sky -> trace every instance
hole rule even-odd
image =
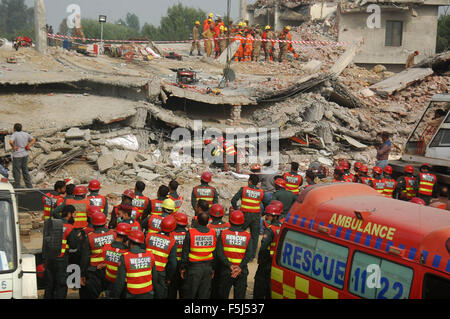
[[[98,19],[98,15],[103,14],[107,16],[107,22],[114,22],[125,17],[128,12],[135,13],[139,18],[141,26],[147,22],[159,27],[161,17],[165,15],[168,7],[180,2],[185,6],[199,8],[207,13],[212,12],[223,16],[227,10],[227,0],[127,0],[44,0],[46,8],[47,19],[47,23],[53,26],[56,32],[61,21],[70,15],[65,11],[70,4],[76,4],[80,6],[82,18],[89,18]],[[231,0],[231,16],[237,20],[238,14],[239,0]],[[24,0],[28,6],[34,6],[34,0]],[[249,4],[254,2],[254,0],[248,0]]]

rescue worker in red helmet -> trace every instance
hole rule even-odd
[[[156,271],[158,272],[157,281],[153,280],[154,290],[154,299],[167,299],[168,295],[168,287],[174,278],[177,266],[177,248],[175,239],[170,234],[176,229],[176,221],[174,217],[169,215],[165,217],[161,223],[161,231],[158,233],[149,233],[146,238],[146,250],[152,252],[155,258]]]
[[[194,210],[195,210],[197,202],[200,199],[206,200],[210,207],[214,204],[218,203],[218,191],[213,187],[209,185],[212,179],[212,174],[209,172],[204,172],[201,176],[201,184],[193,188],[191,198],[191,204]]]
[[[383,170],[384,174],[384,176],[382,180],[384,182],[385,186],[383,193],[385,197],[392,198],[396,198],[397,196],[396,192],[397,186],[397,181],[394,179],[392,177],[393,170],[391,166],[387,165]]]
[[[358,183],[359,181],[360,170],[363,165],[361,162],[355,162],[354,165],[354,170],[355,174],[354,175],[353,182]]]
[[[408,201],[415,197],[416,197],[416,189],[415,191],[416,178],[414,175],[415,168],[411,165],[406,165],[404,168],[404,173],[405,175],[398,178],[397,183],[397,187],[398,199]]]
[[[65,195],[66,185],[65,181],[57,181],[54,185],[54,192],[50,193],[50,192],[46,193],[42,198],[44,215],[44,222],[52,216],[52,210],[56,208],[58,205],[58,200],[63,200]]]
[[[135,185],[134,191],[135,195],[134,199],[132,200],[132,204],[133,208],[131,217],[138,222],[141,222],[142,220],[143,215],[147,217],[150,212],[151,208],[150,199],[146,196],[143,195],[146,186],[144,182],[140,181],[137,181]]]
[[[430,172],[431,166],[425,163],[420,166],[420,173],[416,178],[415,189],[418,197],[424,200],[427,206],[429,205],[432,198],[437,196],[438,190],[437,183],[437,179],[436,175],[435,175]]]
[[[275,249],[275,245],[278,237],[281,224],[279,221],[280,214],[279,210],[276,206],[270,205],[266,207],[265,214],[265,218],[267,227],[264,230],[258,255],[258,267],[254,279],[254,292],[253,299],[271,299],[271,272],[272,260]]]
[[[94,230],[87,235],[88,240],[84,241],[81,250],[81,285],[86,287],[85,296],[88,299],[97,299],[102,291],[104,291],[107,285],[105,277],[105,267],[103,249],[104,245],[112,243],[116,237],[116,233],[111,229],[106,228],[105,226],[107,222],[104,213],[98,212],[92,215],[91,220]]]
[[[100,212],[102,212],[100,207],[96,206],[90,206],[88,210],[88,226],[83,229],[83,230],[87,236],[89,233],[94,231],[94,228],[91,222],[91,218],[93,214]]]
[[[121,203],[118,205],[114,206],[112,211],[111,214],[111,218],[108,227],[111,228],[115,228],[120,221],[117,219],[119,218],[118,213],[119,206],[123,204],[130,206],[132,206],[132,202],[135,197],[135,194],[133,190],[129,189],[126,189],[122,194]]]
[[[158,281],[158,275],[156,270],[155,257],[152,252],[145,249],[145,236],[143,232],[138,230],[131,230],[128,236],[129,251],[123,254],[120,258],[116,279],[111,290],[110,295],[111,298],[120,298],[125,288],[125,299],[153,299],[154,295],[153,282]]]
[[[334,170],[334,176],[333,174],[334,179],[333,182],[346,182],[346,180],[344,178],[344,168],[341,166],[336,166]]]
[[[101,190],[101,185],[99,181],[97,180],[91,180],[88,186],[88,188],[90,192],[88,196],[86,197],[88,198],[90,202],[90,206],[95,206],[100,207],[105,216],[108,217],[108,201],[106,197],[106,196],[99,194],[100,188]]]
[[[377,166],[376,166],[374,167],[373,168],[373,180],[372,178],[373,187],[378,193],[383,194],[384,194],[385,184],[382,177],[383,171],[381,167]]]
[[[178,212],[174,214],[177,226],[174,231],[170,233],[171,237],[175,240],[177,249],[177,266],[175,276],[169,285],[168,292],[168,299],[176,299],[179,292],[179,298],[183,300],[183,289],[182,289],[184,282],[180,275],[181,260],[181,256],[183,245],[187,232],[186,227],[188,224],[188,217],[185,213]]]
[[[197,225],[187,231],[183,246],[181,260],[180,272],[181,278],[185,280],[183,296],[186,299],[209,299],[211,291],[211,280],[215,277],[214,269],[217,238],[216,240],[215,230],[207,227],[209,215],[204,212],[197,216]]]
[[[344,170],[344,178],[346,182],[353,182],[354,178],[354,175],[350,172],[351,166],[351,164],[346,160],[344,160],[342,166]]]
[[[244,229],[250,228],[250,232],[252,237],[252,252],[253,250],[252,259],[256,256],[257,243],[260,232],[261,216],[261,204],[264,197],[264,191],[256,186],[259,184],[259,177],[254,174],[250,174],[248,182],[248,186],[242,187],[240,189],[233,197],[231,200],[231,204],[234,210],[238,210],[237,202],[240,200],[241,201],[240,210],[244,213],[245,221],[244,225]]]
[[[283,207],[282,206],[281,218],[284,218],[291,207],[295,201],[297,197],[293,192],[289,191],[284,188],[285,183],[284,179],[280,178],[275,179],[276,191],[272,196],[272,201],[269,203],[271,204],[275,201],[279,201],[281,202]]]
[[[107,290],[111,290],[117,276],[117,271],[120,258],[123,254],[128,251],[127,243],[127,239],[130,232],[131,232],[131,228],[130,224],[123,223],[119,223],[115,229],[116,237],[114,241],[109,244],[105,244],[103,251],[104,257],[103,255],[105,266],[105,278],[107,281]]]
[[[222,205],[218,204],[215,204],[211,206],[209,213],[212,219],[207,226],[207,227],[216,231],[216,236],[219,241],[221,232],[229,228],[231,224],[222,220],[224,213],[224,209]],[[214,276],[216,277],[212,280],[211,289],[211,299],[220,299],[219,290],[219,276]],[[219,270],[219,263],[215,263],[215,268],[214,270],[217,275]]]
[[[218,292],[217,299],[228,299],[231,288],[234,286],[234,299],[245,299],[247,287],[248,268],[247,265],[251,259],[251,237],[250,233],[242,228],[244,221],[244,215],[240,210],[235,210],[230,215],[230,228],[226,230],[222,231],[217,243],[217,248],[218,270],[217,274],[218,280]]]
[[[358,177],[358,183],[366,184],[367,185],[371,187],[373,187],[373,185],[372,178],[368,176],[368,168],[366,165],[362,165],[359,171],[360,171],[360,173]]]
[[[73,225],[74,221],[73,216],[75,212],[75,207],[71,205],[66,205],[61,214],[63,226],[63,233],[61,250],[59,256],[53,257],[43,255],[45,258],[45,269],[44,274],[46,283],[46,287],[44,295],[44,299],[65,299],[67,296],[67,276],[68,278],[67,268],[69,264],[69,247],[78,247],[82,239],[81,234],[74,231]]]

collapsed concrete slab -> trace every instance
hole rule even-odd
[[[417,81],[421,80],[430,75],[433,74],[433,70],[430,68],[410,68],[403,71],[392,77],[368,87],[382,97],[386,97],[409,86]]]

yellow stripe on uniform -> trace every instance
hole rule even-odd
[[[151,275],[151,271],[143,271],[145,272],[133,273],[127,273],[126,275],[127,277],[131,277],[135,278],[145,276]]]
[[[189,254],[189,258],[197,260],[204,260],[208,258],[211,258],[212,256],[212,254],[210,254],[206,256],[198,256],[191,254]]]
[[[211,252],[216,248],[191,248],[191,251],[196,252]]]
[[[272,268],[271,273],[271,277],[272,279],[281,283],[283,283],[283,271],[277,268],[273,267]]]
[[[152,285],[152,281],[149,282],[140,284],[133,284],[127,283],[127,287],[129,288],[133,288],[138,289],[147,287]]]
[[[238,248],[224,247],[224,251],[231,252],[241,253],[245,253],[247,251],[244,249]]]

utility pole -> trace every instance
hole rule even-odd
[[[46,54],[47,50],[47,40],[48,36],[46,28],[46,14],[44,2],[43,0],[34,0],[34,10],[35,26],[36,50],[42,54]]]
[[[247,0],[240,0],[240,20],[243,21],[248,19],[247,6]]]
[[[278,31],[277,28],[278,28],[279,14],[280,4],[280,0],[276,0],[275,4],[274,13],[274,26],[273,30],[276,32]]]

